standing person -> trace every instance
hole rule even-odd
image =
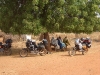
[[[67,35],[63,40],[64,44],[65,43],[67,49],[68,44],[69,46],[70,44],[68,40]]]

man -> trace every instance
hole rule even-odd
[[[58,37],[57,38],[58,44],[60,47],[61,50],[63,47],[62,40],[60,36]]]
[[[0,51],[1,51],[5,50],[3,48],[2,42],[0,42]]]
[[[51,45],[56,46],[57,46],[58,43],[56,39],[55,40],[53,36],[51,39]]]
[[[67,36],[63,39],[63,43],[65,43],[66,47],[66,49],[69,44],[70,46],[69,40],[68,42]]]
[[[49,45],[48,44],[48,43],[47,39],[43,39],[42,41],[45,46]]]
[[[58,43],[57,38],[56,40],[53,36],[51,39],[51,46],[53,46],[57,49],[59,49]]]
[[[75,42],[75,46],[79,48],[79,51],[83,51],[82,46],[82,41],[80,39],[76,39]]]

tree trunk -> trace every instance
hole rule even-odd
[[[46,48],[49,52],[53,51],[51,49],[50,42],[49,33],[47,32],[45,33],[44,34],[44,39],[47,39],[48,42],[48,46],[47,44]]]

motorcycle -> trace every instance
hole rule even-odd
[[[11,47],[12,41],[11,39],[7,39],[5,42],[5,44],[2,44],[2,42],[0,42],[0,55],[11,55],[12,53]]]
[[[47,54],[47,50],[45,48],[44,44],[42,42],[38,43],[38,45],[35,44],[35,42],[27,41],[26,43],[26,47],[28,48],[23,48],[19,53],[20,56],[23,57],[27,57],[29,53],[33,54],[37,54],[35,55],[40,54],[42,56],[43,56]]]
[[[91,42],[85,41],[82,43],[82,49],[84,50],[80,51],[80,50],[78,45],[74,45],[76,46],[72,48],[74,49],[69,50],[68,53],[70,56],[74,56],[78,50],[78,52],[83,52],[82,53],[82,55],[86,54],[88,52],[88,48],[92,47],[91,46]]]

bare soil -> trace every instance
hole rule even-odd
[[[23,58],[19,56],[19,50],[17,50],[13,51],[12,55],[10,56],[0,56],[0,75],[100,75],[100,42],[95,42],[97,43],[92,43],[92,47],[91,47],[86,55],[82,55],[81,52],[77,52],[75,56],[71,57],[68,55],[68,51],[62,52],[52,52],[52,54],[48,54],[44,56],[36,55],[32,55],[32,54],[27,57]],[[69,48],[71,48],[70,45]]]

